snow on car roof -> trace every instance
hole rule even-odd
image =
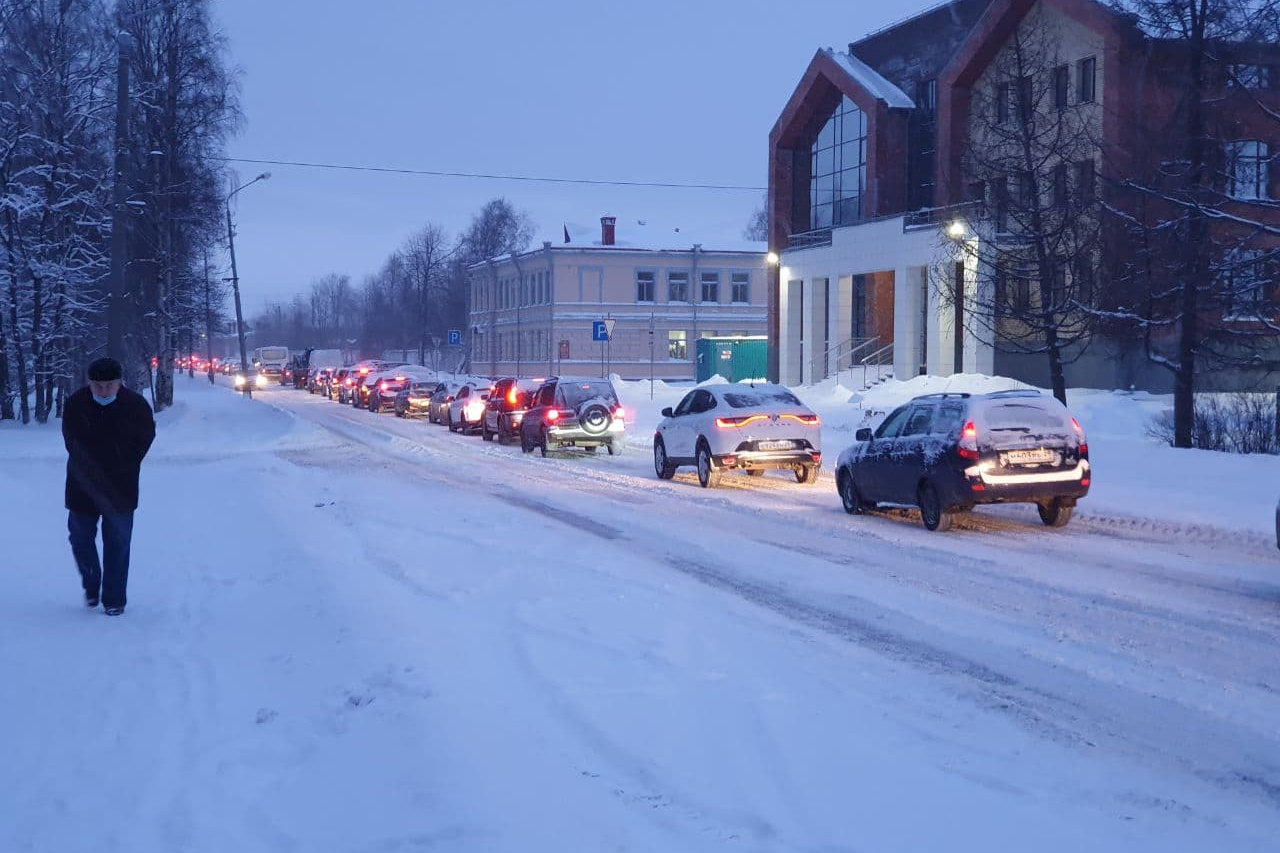
[[[783,386],[769,383],[758,383],[753,385],[731,384],[707,389],[716,397],[736,409],[776,408],[781,405],[808,409],[794,394],[791,390]]]

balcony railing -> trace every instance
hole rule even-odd
[[[831,228],[826,228],[791,234],[788,238],[788,249],[800,249],[826,246],[830,246],[832,242],[832,232]]]

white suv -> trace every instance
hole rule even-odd
[[[792,468],[798,483],[815,483],[821,462],[821,433],[819,417],[797,399],[789,389],[775,384],[756,383],[716,385],[694,389],[673,409],[665,408],[654,438],[654,467],[658,478],[671,479],[680,465],[695,465],[701,486],[716,487],[724,470],[742,470],[757,477],[770,468]]]

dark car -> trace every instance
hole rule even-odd
[[[437,381],[423,381],[419,380],[410,382],[397,393],[393,402],[393,408],[396,415],[400,417],[413,417],[429,413],[432,397],[443,384]]]
[[[543,456],[563,447],[581,447],[592,453],[599,446],[605,446],[612,456],[623,453],[625,433],[625,412],[610,380],[597,378],[562,378],[549,379],[533,393],[529,409],[524,414],[519,430],[521,449],[527,453],[539,448]]]
[[[446,423],[450,405],[463,384],[458,382],[443,382],[432,396],[427,410],[429,423],[442,425]]]
[[[522,379],[507,377],[498,380],[492,389],[486,406],[481,425],[483,439],[490,442],[496,436],[499,442],[504,444],[518,436],[521,422],[525,412],[528,408],[531,395],[541,386],[545,379]]]
[[[327,394],[327,387],[331,378],[336,370],[331,367],[325,367],[308,372],[306,389],[313,395],[317,393]]]
[[[1056,528],[1067,524],[1079,499],[1087,494],[1092,480],[1087,441],[1082,427],[1056,399],[1032,389],[977,395],[947,393],[919,396],[890,413],[876,430],[858,429],[855,444],[841,454],[836,473],[837,488],[847,513],[860,514],[884,504],[919,507],[923,524],[930,530],[948,530],[957,512],[970,510],[977,504],[1024,502],[1037,504],[1042,523]]]

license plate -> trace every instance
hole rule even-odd
[[[1042,448],[1041,449],[1009,451],[1006,455],[1007,463],[1012,464],[1042,464],[1052,462],[1057,459],[1057,454],[1050,450]]]
[[[757,443],[756,448],[761,451],[769,451],[789,449],[793,448],[793,443],[788,440],[780,440],[776,441],[761,441]]]

